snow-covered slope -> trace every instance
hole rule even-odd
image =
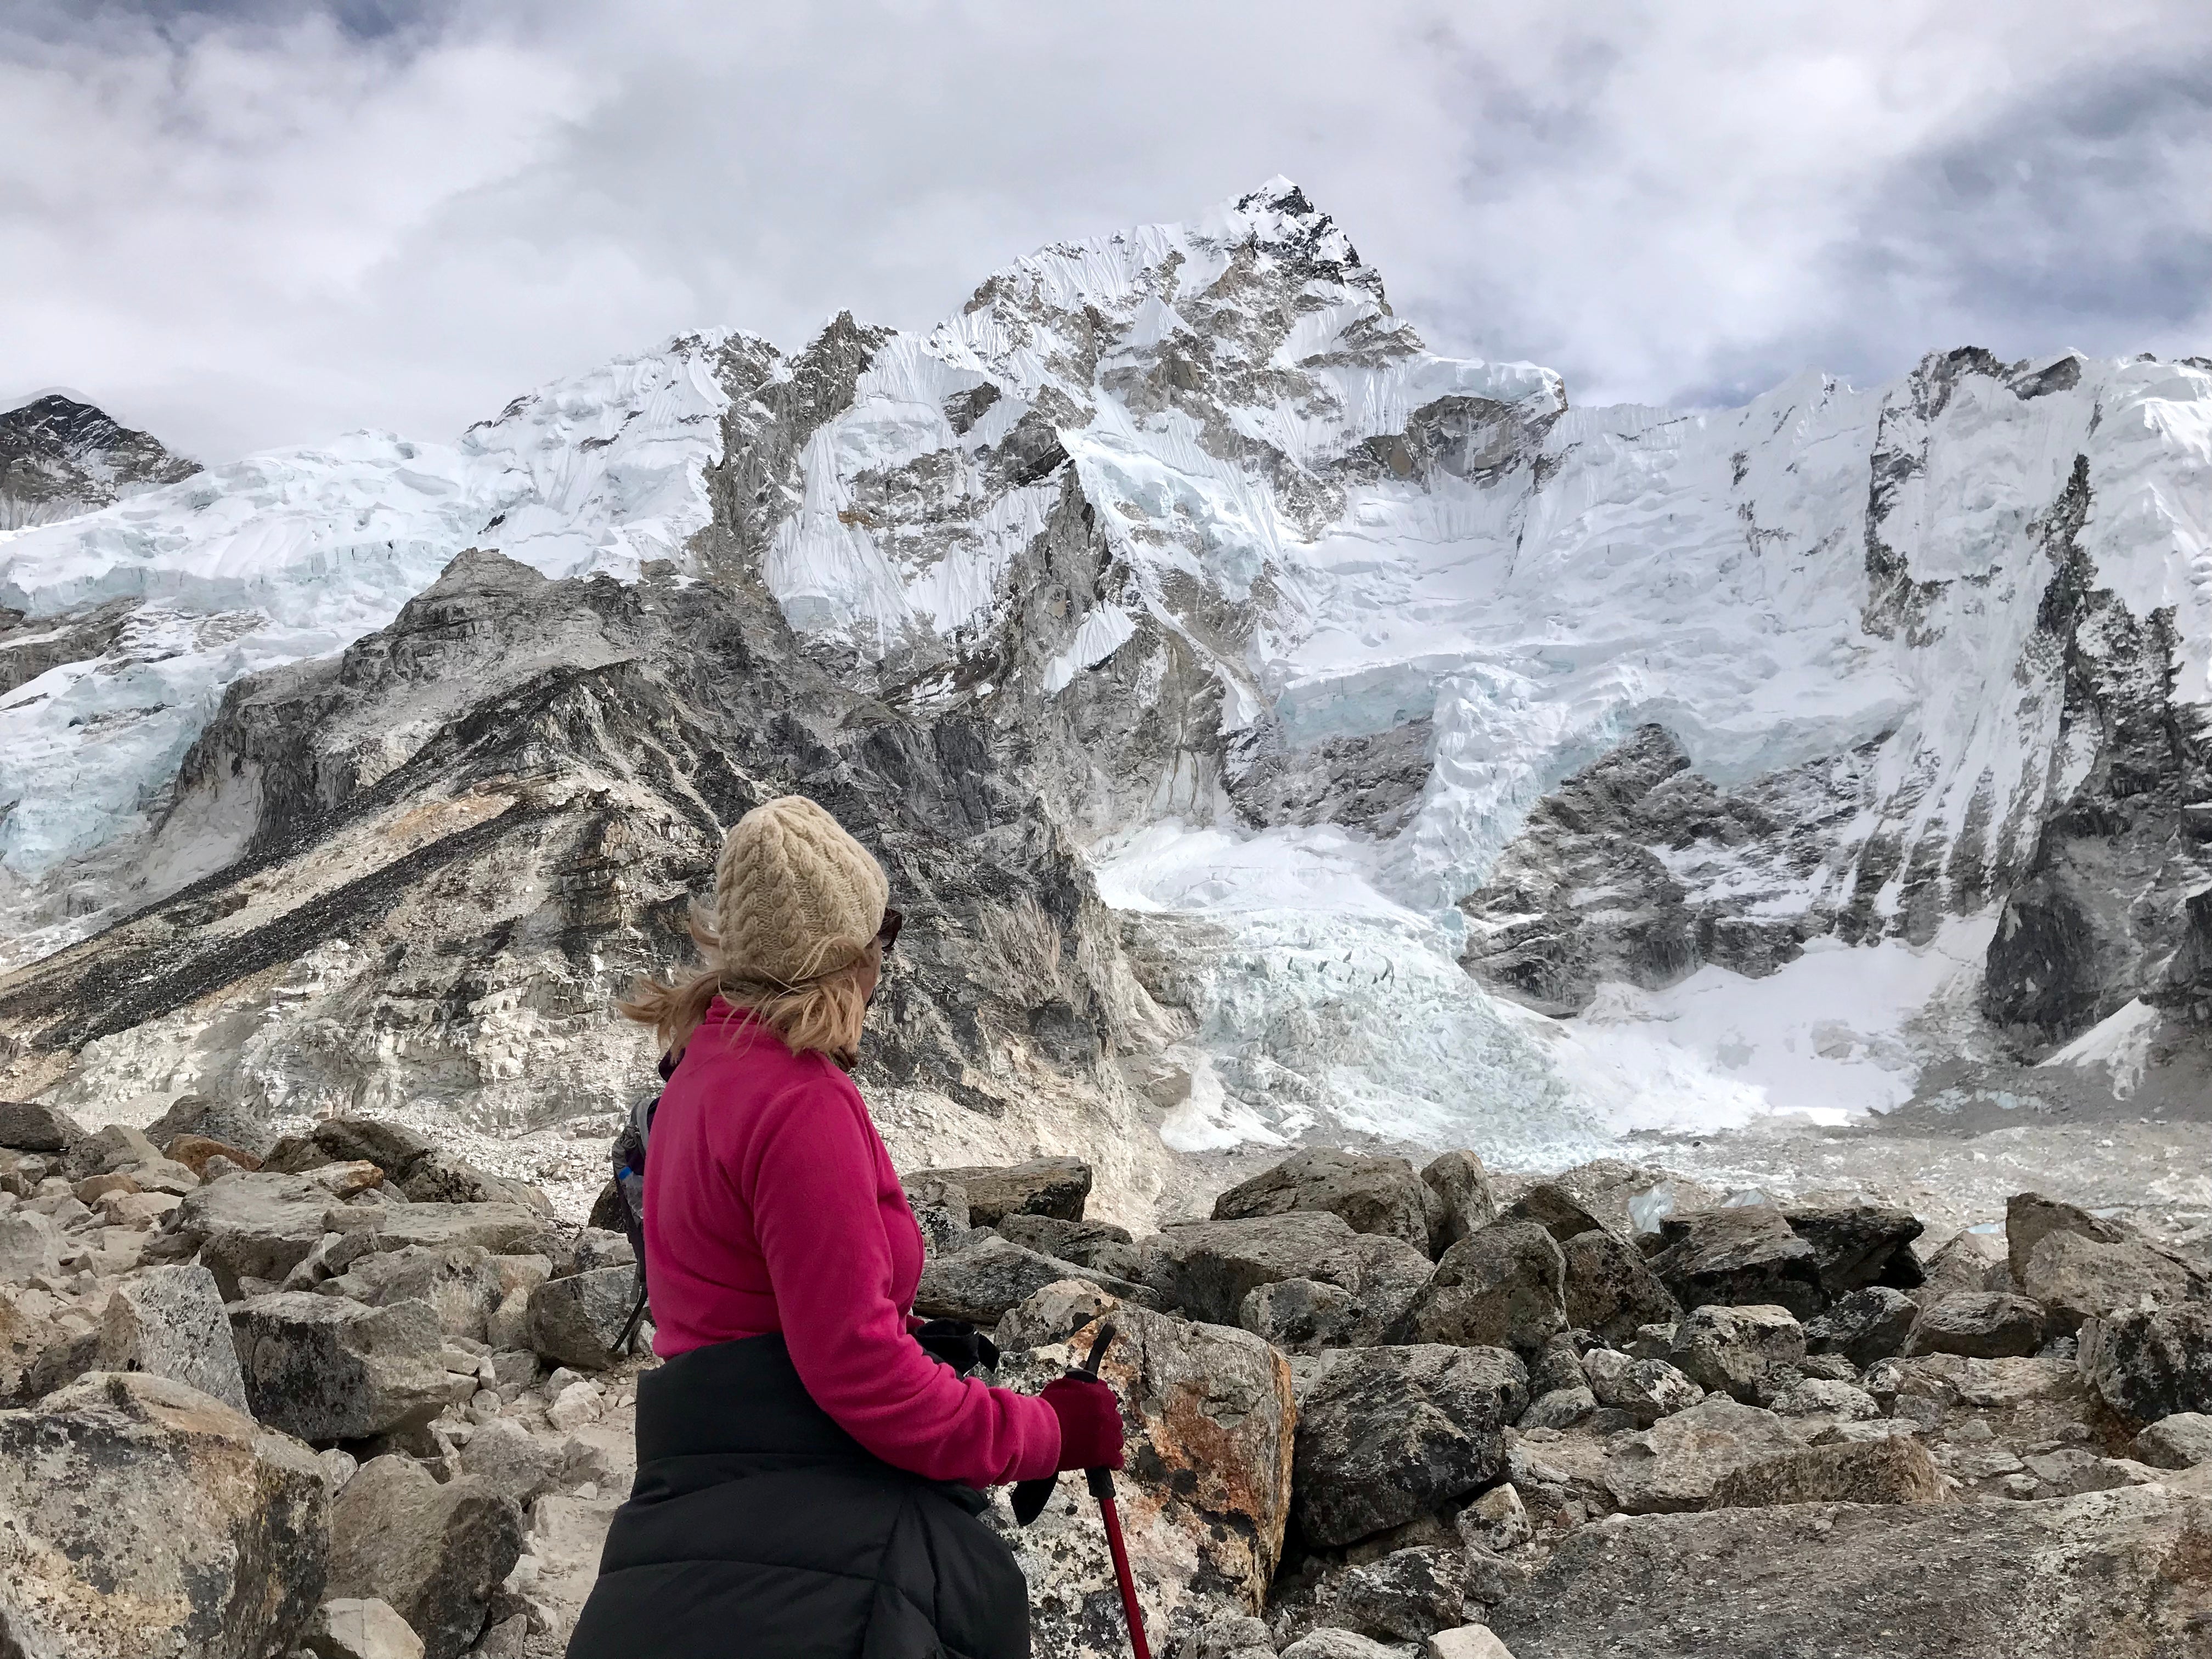
[[[228,794],[187,752],[244,678],[359,642],[386,685],[398,647],[376,635],[465,548],[495,550],[553,580],[612,579],[652,613],[665,584],[771,605],[809,659],[872,711],[850,728],[861,775],[896,793],[908,744],[957,775],[965,744],[1015,775],[1092,869],[1159,1018],[1117,1015],[1099,1063],[1145,1029],[1158,1052],[1117,1055],[1186,1149],[1344,1128],[1556,1156],[1626,1127],[1896,1105],[1933,1048],[2039,1056],[2138,999],[2169,1023],[2193,1016],[2212,939],[2198,836],[2212,830],[2203,713],[2212,695],[2212,367],[1951,351],[1871,390],[1807,374],[1736,410],[1577,410],[1550,371],[1431,353],[1338,226],[1281,179],[1197,221],[1052,246],[987,279],[957,315],[922,336],[837,321],[797,355],[741,333],[704,332],[528,395],[447,447],[370,434],[239,463],[71,520],[0,536],[0,601],[28,614],[0,649],[46,652],[0,703],[0,861],[21,962],[277,842],[264,795]],[[471,707],[471,683],[422,670],[410,703],[286,692],[319,811],[403,770]],[[68,1087],[100,1095],[97,1063],[79,1059]]]

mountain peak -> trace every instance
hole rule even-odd
[[[51,522],[106,507],[123,498],[188,477],[199,471],[198,464],[174,453],[147,433],[124,427],[96,406],[59,393],[47,393],[0,415],[0,531]]]

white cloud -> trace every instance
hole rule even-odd
[[[368,423],[447,436],[531,385],[698,323],[730,322],[794,344],[836,310],[917,327],[952,309],[987,271],[1042,241],[1189,214],[1284,171],[1339,218],[1437,345],[1552,362],[1579,398],[1725,397],[1812,363],[1864,377],[1898,372],[1927,347],[2212,349],[2212,227],[2201,87],[2212,57],[2212,16],[2190,0],[2008,4],[1462,6],[1128,0],[1109,9],[981,0],[733,7],[691,0],[590,5],[477,0],[423,15],[355,4],[326,15],[284,6],[29,15],[0,46],[0,393],[67,383],[195,453],[216,457]]]

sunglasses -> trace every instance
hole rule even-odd
[[[903,923],[902,913],[895,908],[886,908],[876,939],[884,957],[887,957],[890,955]]]

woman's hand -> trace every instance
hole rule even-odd
[[[1063,1470],[1098,1468],[1121,1469],[1124,1461],[1124,1433],[1115,1390],[1103,1382],[1065,1376],[1045,1385],[1039,1397],[1054,1410],[1060,1422],[1061,1446],[1057,1468]]]

